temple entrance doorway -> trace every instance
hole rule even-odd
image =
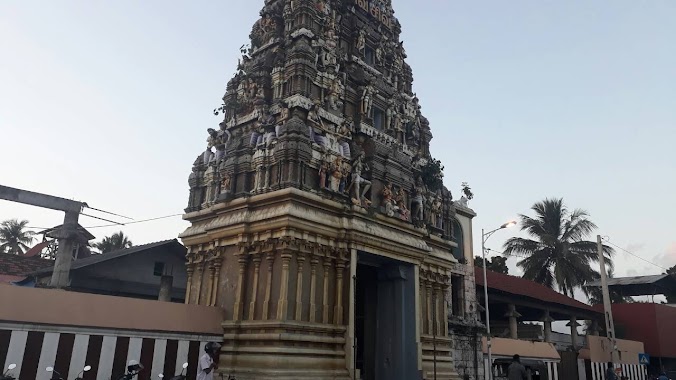
[[[359,251],[356,279],[355,300],[356,367],[362,380],[407,380],[420,378],[420,373],[417,368],[418,356],[418,348],[416,344],[416,295],[414,266],[407,263]]]

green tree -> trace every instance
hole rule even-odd
[[[599,272],[592,268],[592,264],[598,263],[597,242],[584,240],[598,227],[588,219],[588,212],[579,209],[569,212],[564,203],[563,199],[547,199],[534,204],[531,208],[535,213],[534,217],[520,215],[521,230],[533,239],[514,237],[507,240],[504,245],[504,255],[509,256],[517,256],[523,259],[516,264],[524,271],[523,277],[552,288],[556,285],[561,292],[572,297],[574,290],[599,277]],[[603,249],[606,263],[609,268],[613,268],[612,256],[614,252],[612,248],[604,245]]]
[[[491,258],[486,260],[487,265],[487,269],[496,272],[504,274],[508,274],[508,267],[506,263],[507,259],[505,257],[495,256]],[[474,261],[476,266],[483,267],[483,260],[481,256],[476,256]]]
[[[26,226],[28,225],[28,221],[24,220],[11,219],[2,222],[0,225],[0,253],[7,253],[20,255],[25,253],[25,251],[29,249],[29,245],[34,241],[33,232],[26,230]]]
[[[133,244],[124,233],[120,231],[110,236],[104,238],[99,242],[91,245],[102,253],[105,253],[118,250],[129,248],[133,246]]]

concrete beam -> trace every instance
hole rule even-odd
[[[43,194],[0,185],[0,200],[6,200],[31,205],[60,211],[76,213],[80,213],[82,208],[86,206],[86,203],[74,201],[63,198]]]

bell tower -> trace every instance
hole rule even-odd
[[[206,150],[196,157],[189,179],[190,195],[184,218],[192,224],[180,237],[188,248],[188,281],[186,302],[223,308],[224,341],[218,370],[242,380],[348,379],[399,380],[457,378],[457,366],[477,362],[477,348],[457,350],[460,326],[477,328],[470,223],[475,214],[464,203],[454,202],[450,191],[443,184],[443,165],[429,153],[430,126],[412,89],[413,77],[390,0],[266,0],[243,51],[235,76],[228,82],[222,105],[214,112],[224,117],[219,126],[208,130]]]

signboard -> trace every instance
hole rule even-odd
[[[386,6],[386,4],[380,0],[354,0],[354,2],[357,6],[377,20],[385,26],[391,30],[393,23],[393,18],[391,14],[390,8]]]
[[[639,364],[644,365],[649,365],[650,363],[650,355],[645,353],[640,353],[638,354],[639,360]]]

